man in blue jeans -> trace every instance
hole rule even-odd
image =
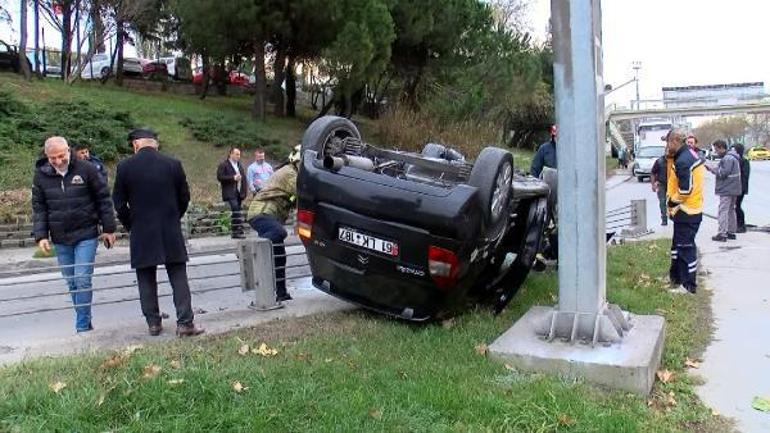
[[[37,162],[32,191],[33,221],[33,235],[40,249],[47,253],[55,246],[59,267],[70,291],[76,314],[76,332],[92,331],[91,315],[93,263],[99,238],[99,225],[102,229],[102,238],[106,247],[111,248],[115,241],[116,224],[108,187],[94,164],[72,157],[67,141],[61,137],[52,137],[46,140],[44,150],[46,156]]]

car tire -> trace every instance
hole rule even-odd
[[[360,133],[357,127],[348,119],[336,116],[324,116],[313,121],[307,129],[302,138],[301,144],[302,154],[309,150],[317,152],[317,159],[322,159],[328,155],[335,155],[339,154],[341,149],[336,149],[330,146],[339,146],[338,142],[329,142],[338,139],[342,139],[351,137],[360,141],[361,137]]]
[[[100,71],[100,78],[104,79],[110,76],[111,71],[110,67],[104,66]]]
[[[644,181],[644,177],[642,176],[637,176],[637,179],[639,183],[643,183]]]
[[[491,239],[497,238],[507,225],[510,215],[509,205],[512,199],[513,159],[511,153],[495,147],[486,147],[480,153],[474,164],[469,177],[468,184],[478,189],[478,196],[481,207],[486,229],[486,236]]]

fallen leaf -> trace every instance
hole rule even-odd
[[[115,354],[111,356],[104,360],[102,364],[100,365],[100,369],[104,370],[114,368],[120,365],[127,359],[129,355],[124,354]]]
[[[565,414],[561,414],[558,418],[558,423],[561,425],[566,426],[570,426],[576,423],[575,422],[570,416]]]
[[[658,370],[656,374],[659,380],[663,383],[669,383],[673,378],[674,377],[674,373],[666,369],[664,370]]]
[[[450,329],[454,327],[455,325],[455,320],[454,318],[450,318],[441,322],[442,327],[445,329]]]
[[[266,357],[270,357],[274,356],[278,354],[278,351],[276,349],[272,349],[267,346],[266,343],[262,343],[258,349],[252,349],[252,353],[261,355],[262,356]]]
[[[183,383],[184,381],[184,379],[172,379],[167,381],[167,383],[170,385],[178,385]]]
[[[235,392],[240,393],[250,388],[243,386],[241,382],[237,381],[235,381],[232,383],[232,387]]]
[[[643,274],[640,274],[639,278],[642,280],[650,280],[650,276],[646,274],[642,273]]]
[[[333,359],[331,358],[326,358],[325,361],[325,363],[329,363],[333,361]]]
[[[382,418],[382,412],[379,410],[375,409],[371,409],[369,412],[369,415],[373,418],[378,420]]]
[[[50,383],[49,387],[53,392],[57,394],[65,388],[67,387],[67,384],[63,382],[59,381],[56,382],[51,384]]]
[[[685,362],[684,363],[685,367],[689,368],[698,369],[700,366],[700,362],[699,362],[695,360],[691,360],[690,358],[686,358]]]
[[[243,356],[244,356],[248,354],[250,350],[250,346],[248,344],[244,344],[239,348],[238,353]]]
[[[126,356],[130,356],[131,355],[138,350],[142,349],[144,345],[138,344],[136,345],[130,345],[125,348],[123,352]]]
[[[155,377],[160,373],[161,369],[161,367],[157,365],[153,364],[148,364],[148,365],[144,367],[142,377],[146,379],[151,379]]]
[[[170,366],[174,369],[178,370],[182,368],[182,365],[180,361],[176,360],[172,360],[171,362],[170,360]]]
[[[666,404],[668,408],[677,406],[677,401],[676,401],[674,392],[669,392],[666,399]]]
[[[717,411],[716,410],[712,410],[712,416],[716,416],[714,417],[720,416],[720,413]]]
[[[98,400],[97,401],[96,405],[97,407],[101,407],[103,404],[106,398],[106,394],[101,394]]]
[[[488,351],[488,347],[486,344],[482,343],[477,345],[476,344],[475,349],[476,353],[480,355],[486,355]]]
[[[755,396],[752,401],[752,407],[753,409],[765,412],[770,412],[770,397],[764,396]]]
[[[507,370],[512,371],[516,371],[516,369],[512,366],[509,364],[505,364],[504,366]]]

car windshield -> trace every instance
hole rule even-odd
[[[658,146],[653,147],[645,147],[640,149],[638,153],[638,158],[657,158],[663,155],[666,147]]]

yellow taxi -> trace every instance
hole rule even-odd
[[[770,160],[770,150],[764,147],[760,146],[756,146],[749,149],[747,153],[747,159],[752,160]]]

